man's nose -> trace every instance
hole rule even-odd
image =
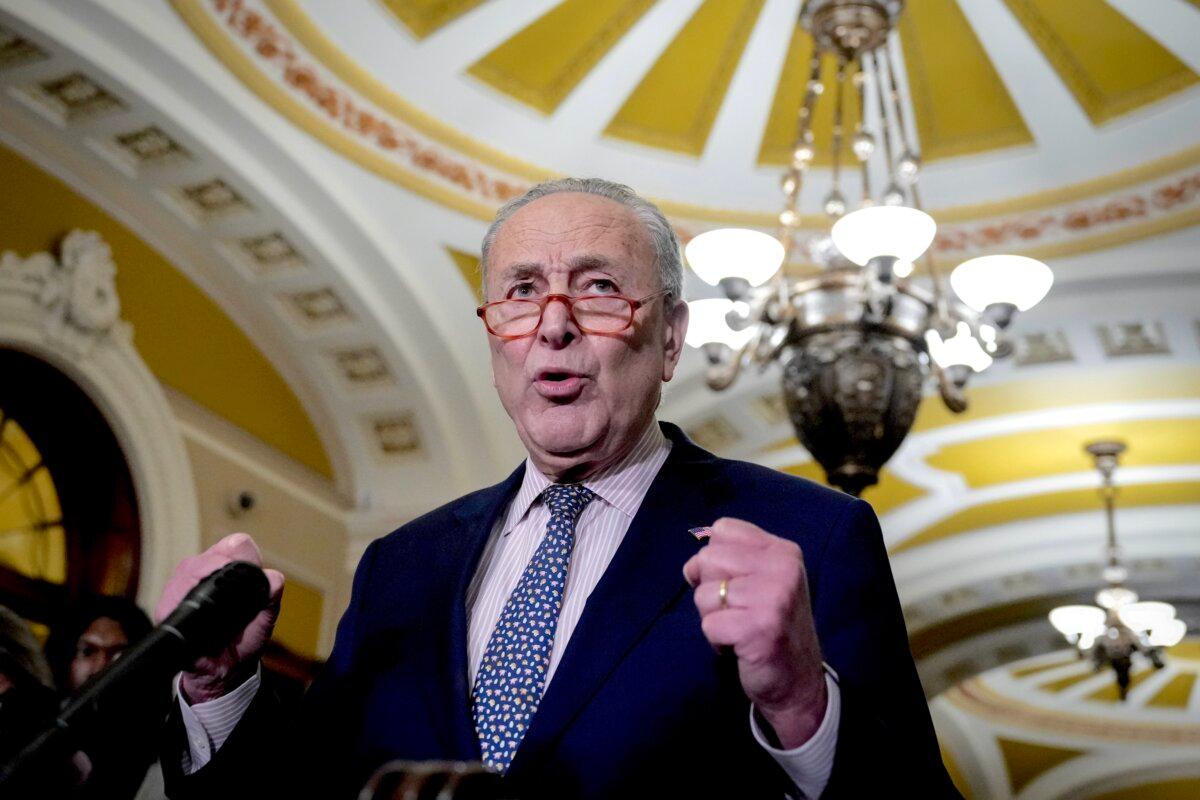
[[[581,334],[572,319],[569,307],[566,301],[555,298],[548,301],[543,311],[541,323],[538,333],[539,340],[552,347],[563,347]]]

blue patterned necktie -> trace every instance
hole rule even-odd
[[[486,648],[475,682],[473,714],[484,763],[502,773],[507,770],[537,708],[543,692],[573,547],[576,520],[595,494],[582,486],[554,484],[543,491],[542,496],[551,513],[546,533],[506,603]]]

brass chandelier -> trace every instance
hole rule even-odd
[[[1106,529],[1105,565],[1102,574],[1106,584],[1095,596],[1096,606],[1072,605],[1057,607],[1050,612],[1049,621],[1078,651],[1081,658],[1091,658],[1097,671],[1109,665],[1115,672],[1120,699],[1125,700],[1135,658],[1144,658],[1158,670],[1164,666],[1162,651],[1180,642],[1187,631],[1186,623],[1176,617],[1174,607],[1164,602],[1139,600],[1138,594],[1124,585],[1129,571],[1123,564],[1115,528],[1115,507],[1116,491],[1113,474],[1126,445],[1115,440],[1091,443],[1085,449],[1093,458],[1102,480],[1100,492],[1105,507]]]
[[[706,383],[717,391],[731,386],[745,365],[782,364],[782,387],[787,410],[799,440],[824,469],[829,482],[856,496],[878,480],[878,472],[908,434],[926,386],[934,382],[947,406],[957,413],[967,408],[963,390],[971,374],[1012,353],[1005,332],[1017,311],[1025,311],[1043,298],[1054,280],[1048,266],[1020,256],[982,256],[959,265],[949,279],[954,295],[947,292],[930,249],[937,225],[922,209],[918,181],[922,163],[908,134],[889,40],[904,0],[804,0],[800,22],[813,37],[814,46],[790,164],[780,183],[785,199],[776,236],[749,229],[720,229],[699,234],[685,248],[688,263],[701,279],[722,289],[725,297],[692,301],[688,342],[703,349],[709,361]],[[831,187],[820,203],[832,226],[828,233],[801,237],[801,197],[816,155],[813,121],[818,102],[832,102]],[[816,277],[793,281],[780,268],[797,253],[824,267]],[[857,98],[860,119],[849,132],[845,123],[849,95]],[[836,77],[828,84],[821,81],[822,59],[833,58]],[[927,284],[912,279],[914,264],[922,255]],[[868,126],[868,109],[876,109]],[[853,198],[858,209],[847,212]]]

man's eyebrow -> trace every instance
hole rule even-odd
[[[534,263],[517,263],[507,267],[501,272],[500,277],[502,282],[539,276],[542,271],[542,267]]]
[[[588,269],[598,269],[611,268],[614,262],[607,256],[600,254],[587,254],[585,253],[571,258],[569,263],[573,271],[580,271]]]

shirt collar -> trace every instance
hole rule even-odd
[[[671,449],[671,442],[663,434],[657,421],[653,419],[630,452],[623,459],[588,478],[581,483],[604,501],[632,519],[636,514],[644,497]],[[506,536],[522,521],[543,491],[554,482],[536,468],[527,457],[522,485],[508,508],[501,534]]]

